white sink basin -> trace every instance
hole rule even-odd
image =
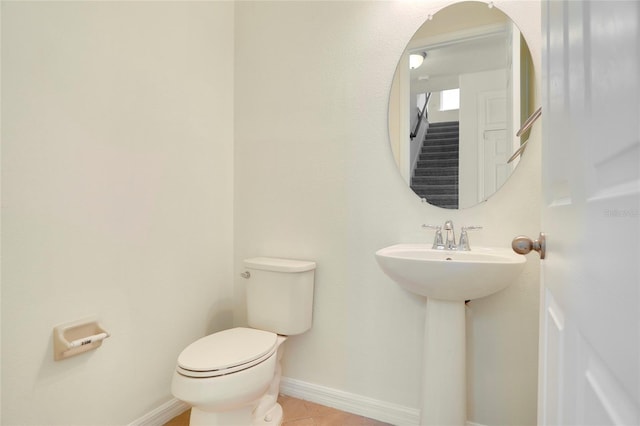
[[[383,272],[408,291],[430,298],[451,301],[462,301],[484,297],[506,288],[521,272],[526,261],[524,256],[516,254],[509,248],[473,247],[471,251],[452,251],[432,249],[430,244],[398,244],[381,249],[376,252],[376,258]]]

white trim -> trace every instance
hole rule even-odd
[[[280,384],[280,393],[334,408],[351,413],[396,425],[406,426],[419,424],[420,410],[382,401],[294,379],[283,377]],[[165,403],[127,425],[128,426],[161,426],[190,408],[188,404],[174,398]],[[485,426],[478,423],[467,421],[465,426]]]
[[[280,393],[286,395],[331,407],[347,412],[363,416],[377,420],[397,425],[419,425],[419,409],[403,406],[374,399],[335,389],[290,378],[283,377],[280,384]]]
[[[474,40],[479,40],[490,37],[503,36],[507,33],[508,28],[507,24],[501,23],[475,27],[468,29],[411,40],[406,50],[411,53],[428,49],[440,48],[460,43],[464,43]]]
[[[130,423],[128,426],[161,426],[163,425],[175,417],[181,414],[191,407],[186,403],[174,398],[165,403],[139,418]]]

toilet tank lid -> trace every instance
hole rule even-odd
[[[316,262],[311,261],[264,257],[255,257],[253,258],[245,259],[244,262],[245,268],[279,272],[303,272],[316,269]]]

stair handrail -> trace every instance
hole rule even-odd
[[[427,106],[428,103],[431,95],[431,92],[427,93],[426,92],[426,97],[424,105],[421,111],[419,108],[419,112],[417,118],[417,122],[413,132],[411,132],[410,137],[412,141],[417,135],[421,126],[423,118],[428,117]]]

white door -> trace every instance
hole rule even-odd
[[[507,135],[506,129],[497,129],[484,131],[484,136],[481,145],[483,149],[482,155],[483,163],[480,167],[481,173],[479,180],[479,203],[494,193],[501,187],[509,176],[511,171],[511,165],[507,162],[512,153],[512,145]]]
[[[477,136],[478,144],[478,157],[477,196],[475,202],[481,202],[494,193],[503,184],[507,177],[505,169],[511,148],[507,135],[507,124],[505,119],[507,115],[507,101],[506,90],[481,91],[478,94],[478,115],[477,120],[478,132]]]
[[[542,290],[539,425],[640,425],[640,216],[640,1],[594,1],[552,0],[543,2],[543,206],[542,229],[547,235],[547,255],[542,264]]]

